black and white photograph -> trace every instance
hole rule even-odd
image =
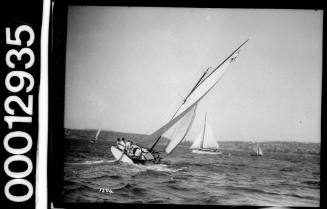
[[[323,11],[307,9],[240,9],[168,7],[88,6],[70,5],[68,9],[65,65],[63,187],[61,193],[64,203],[110,203],[143,204],[301,207],[320,207],[320,172],[321,132]]]

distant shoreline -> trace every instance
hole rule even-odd
[[[320,155],[320,143],[310,142],[284,141],[267,141],[259,142],[260,146],[264,153],[274,153],[303,155],[307,154],[314,155]],[[148,135],[143,134],[139,134],[119,132],[103,130],[99,136],[99,141],[109,141],[113,142],[118,138],[123,138],[129,139],[144,146],[149,146],[154,143],[151,141],[146,141],[142,140]],[[231,151],[239,151],[252,152],[253,148],[256,144],[256,142],[250,141],[221,141],[217,140],[222,150]],[[98,130],[94,129],[65,129],[65,138],[74,140],[75,139],[84,140],[88,141],[93,140]],[[182,142],[180,146],[190,146],[192,142]],[[163,137],[163,138],[160,144],[165,144],[169,139]]]
[[[232,143],[230,142],[237,143],[276,143],[295,143],[312,144],[321,144],[321,142],[305,142],[293,140],[284,140],[286,141],[276,140],[259,141],[251,140],[240,140],[233,139],[229,140],[218,140],[220,144],[221,143]],[[117,133],[119,134],[130,135],[147,136],[148,136],[147,134],[133,133],[123,132],[108,130],[102,130],[102,132]],[[68,128],[64,128],[66,133],[66,131],[85,131],[94,132],[96,133],[98,129],[78,129]],[[192,143],[190,142],[181,142],[184,143]]]

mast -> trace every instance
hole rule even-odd
[[[211,67],[207,68],[206,70],[201,77],[197,82],[196,84],[189,93],[183,101],[182,105],[183,104],[184,104],[188,98],[193,92],[196,88],[201,82],[205,75],[208,73],[209,69],[213,68]],[[174,117],[175,115],[176,114],[178,110],[177,110],[175,114],[174,113]]]
[[[203,131],[202,139],[200,148],[203,149],[204,138],[206,129],[206,119],[207,113],[205,113],[205,117]]]

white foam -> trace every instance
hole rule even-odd
[[[134,165],[132,166],[137,168],[141,170],[139,171],[154,170],[152,171],[165,172],[174,172],[172,173],[177,172],[185,169],[188,167],[184,167],[175,169],[167,167],[167,165],[165,164],[160,164],[146,165],[132,164]]]

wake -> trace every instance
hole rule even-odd
[[[129,164],[132,168],[134,170],[140,172],[150,170],[160,172],[166,172],[173,173],[181,171],[187,169],[187,167],[176,168],[172,168],[166,167],[169,165],[163,164],[152,164],[148,165],[134,164]]]
[[[122,168],[126,168],[130,172],[141,172],[149,170],[153,171],[162,172],[166,172],[173,173],[185,170],[187,169],[187,167],[173,168],[169,168],[167,164],[150,164],[146,165],[136,164],[125,163],[114,159],[112,160],[96,160],[92,161],[72,162],[66,162],[65,161],[64,166],[84,166],[103,165],[118,165]]]
[[[117,162],[117,160],[98,160],[96,161],[90,161],[74,162],[65,162],[64,165],[67,166],[83,165],[98,165],[111,164]]]

